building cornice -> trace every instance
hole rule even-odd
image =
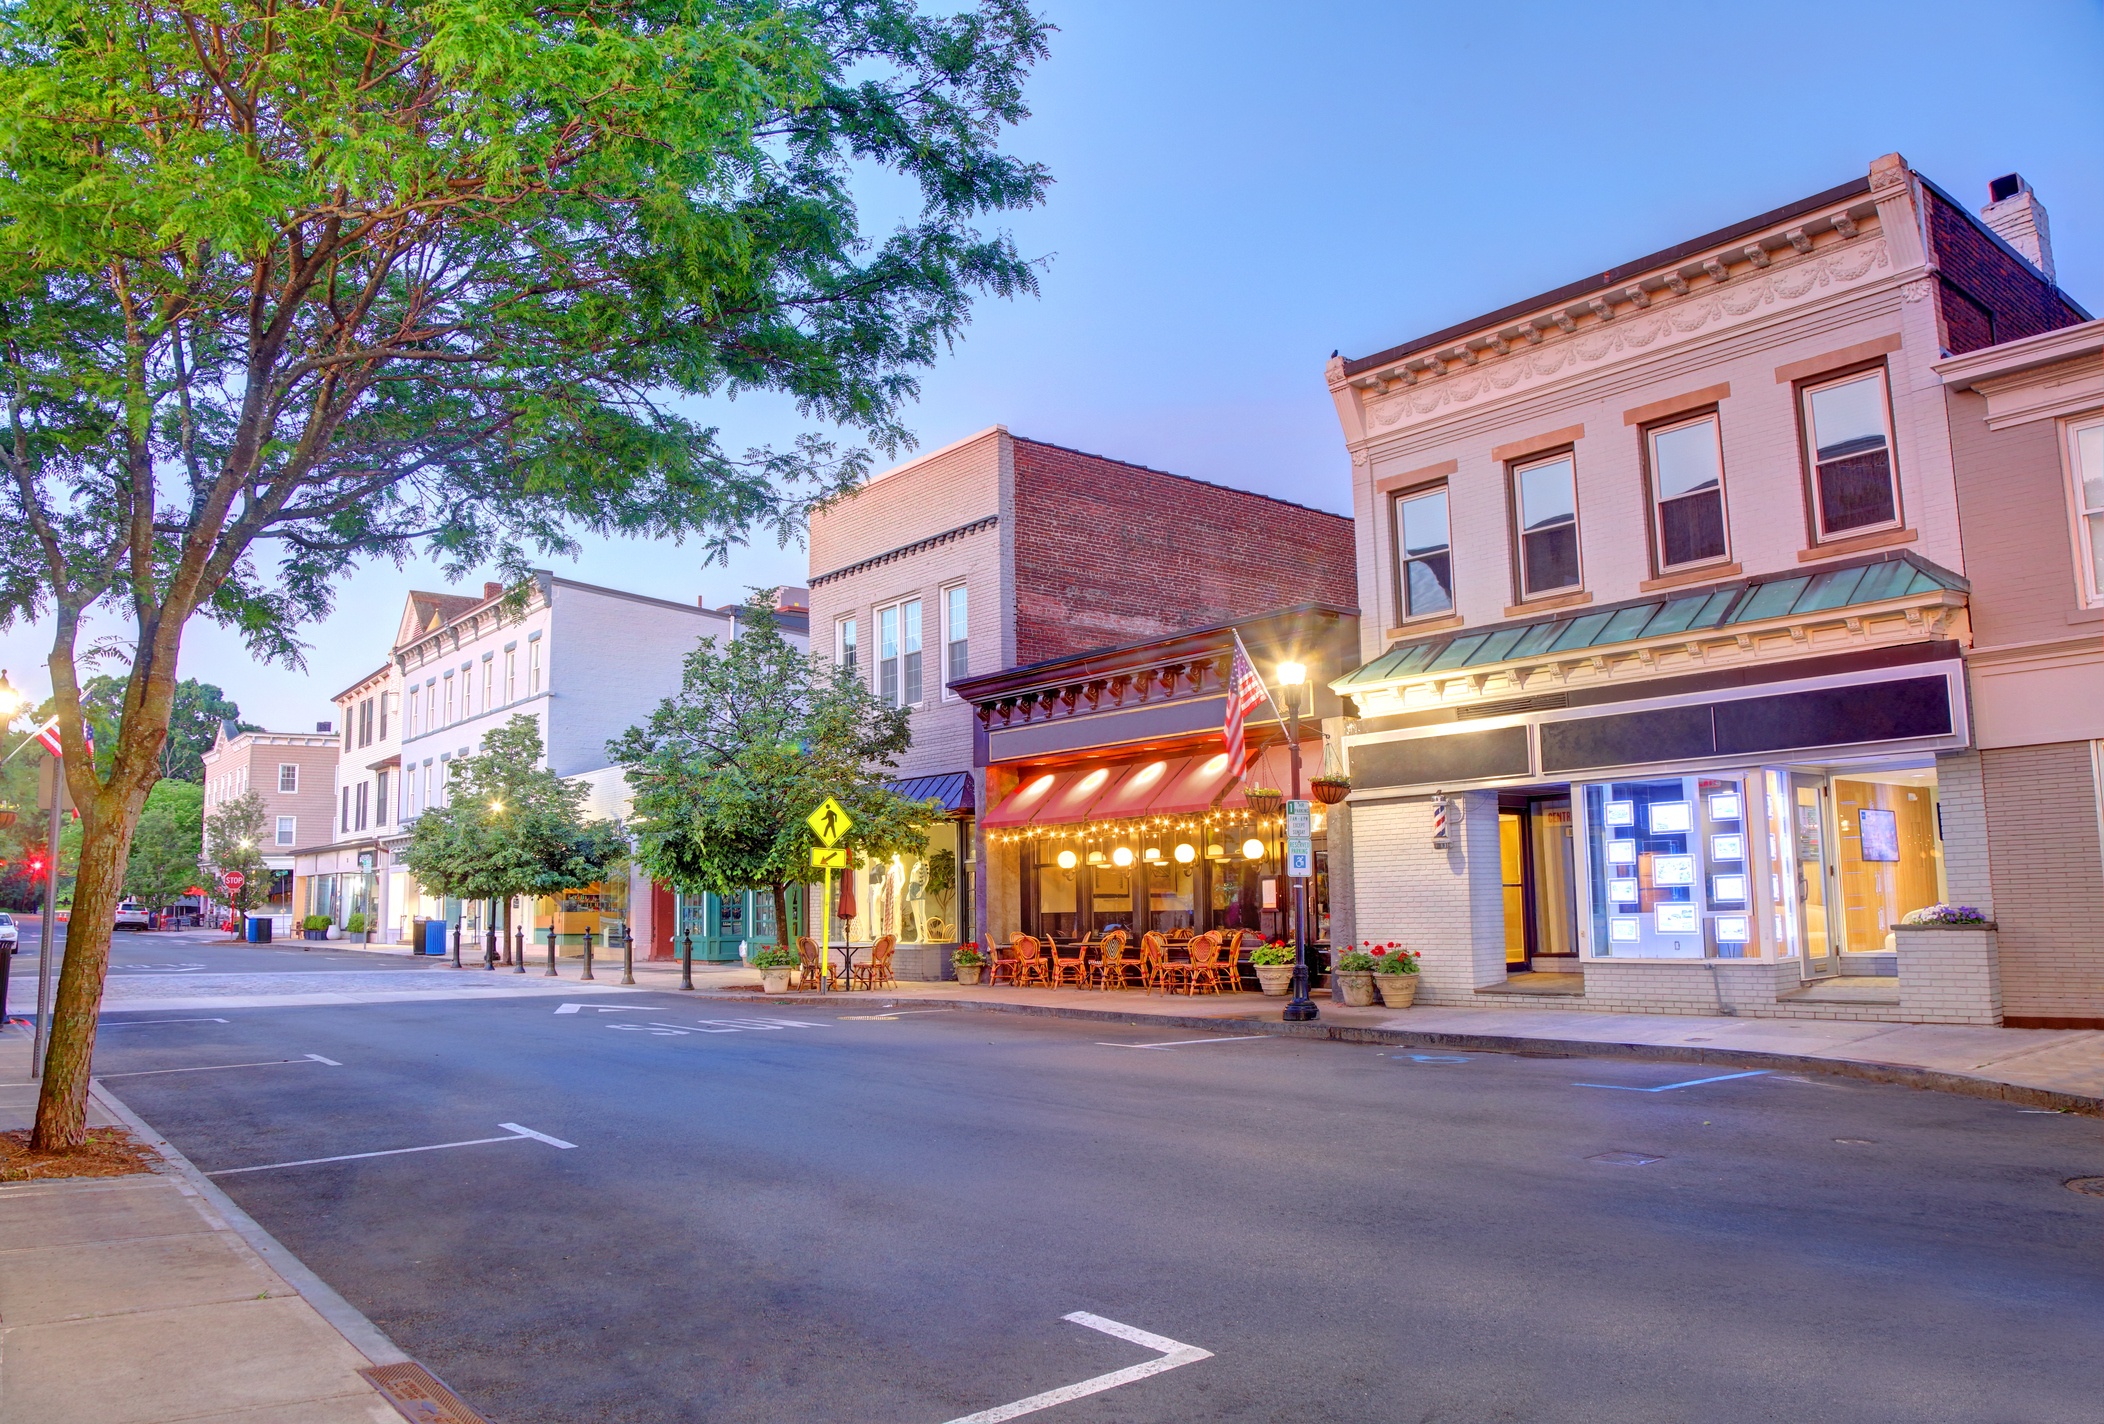
[[[989,514],[967,523],[860,560],[837,569],[811,577],[807,585],[814,589],[845,577],[997,527],[998,514]]]

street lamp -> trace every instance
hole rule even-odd
[[[8,679],[6,669],[0,669],[0,726],[3,726],[15,716],[23,704],[23,698]]]
[[[1309,993],[1309,974],[1307,961],[1306,908],[1307,876],[1290,876],[1292,893],[1293,937],[1295,954],[1292,998],[1283,1010],[1282,1018],[1290,1023],[1316,1020],[1320,1014]],[[1283,662],[1278,666],[1277,675],[1286,697],[1290,770],[1290,804],[1298,808],[1302,798],[1302,785],[1299,729],[1303,690],[1307,674],[1306,666],[1297,662]]]

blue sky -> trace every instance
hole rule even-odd
[[[2096,3],[1671,5],[1306,6],[1049,0],[1053,54],[1028,87],[1033,114],[1011,146],[1048,164],[1057,180],[1046,208],[1010,219],[1024,251],[1047,258],[1040,299],[982,305],[966,339],[924,382],[909,423],[928,450],[999,421],[1033,437],[1348,513],[1348,468],[1322,372],[1331,350],[1364,355],[1851,179],[1889,150],[1975,208],[1995,175],[2023,172],[2050,213],[2061,285],[2092,312],[2104,314],[2104,13]],[[435,570],[380,568],[351,575],[333,619],[311,631],[308,673],[257,666],[229,634],[193,625],[181,671],[222,685],[252,719],[291,728],[331,714],[327,696],[380,664],[405,590],[441,586]],[[705,571],[691,547],[595,544],[561,574],[674,599],[728,601],[747,585],[803,581],[803,550],[763,544]],[[711,411],[732,448],[790,438],[801,426],[783,403],[749,399]],[[48,633],[20,628],[0,636],[0,658],[26,692],[43,695]]]

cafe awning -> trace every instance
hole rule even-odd
[[[935,801],[949,814],[968,813],[974,809],[975,801],[972,774],[966,770],[904,779],[892,782],[889,789],[908,801]]]
[[[1187,763],[1187,759],[1160,758],[1132,765],[1117,783],[1103,795],[1091,809],[1091,819],[1105,820],[1137,817],[1148,814],[1162,791],[1175,780]]]
[[[1220,803],[1221,810],[1248,810],[1245,791],[1248,786],[1261,786],[1290,794],[1290,753],[1285,743],[1277,743],[1265,748],[1260,757],[1243,778],[1232,786]],[[1306,796],[1308,779],[1321,770],[1320,744],[1304,744],[1302,750],[1302,791]]]
[[[1188,758],[1169,776],[1150,807],[1150,813],[1158,815],[1201,814],[1210,810],[1221,793],[1233,781],[1233,772],[1227,754],[1223,751]]]
[[[1026,777],[999,805],[990,810],[982,823],[985,828],[1003,828],[1027,825],[1060,781],[1063,773],[1044,772]]]
[[[1125,768],[1081,767],[1027,776],[1017,789],[986,817],[983,824],[989,828],[1011,828],[1031,824],[1075,822],[1087,819],[1095,803],[1125,775]]]

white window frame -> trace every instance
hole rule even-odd
[[[444,692],[444,716],[440,726],[451,726],[455,720],[455,702],[454,697],[455,689],[454,674],[450,671],[443,675],[442,683]]]
[[[297,794],[299,788],[298,763],[279,763],[278,768],[278,791],[282,794]]]
[[[494,653],[484,653],[481,660],[482,676],[482,705],[485,713],[497,705],[495,699],[496,689]]]
[[[924,642],[923,636],[925,613],[922,597],[913,594],[873,609],[873,622],[877,629],[877,656],[874,660],[874,680],[872,685],[880,700],[894,706],[917,707],[924,705],[926,689]],[[887,614],[893,616],[897,639],[894,654],[896,662],[894,692],[887,698],[883,688],[884,644],[884,621]],[[908,701],[908,657],[920,658],[921,698]],[[907,613],[908,609],[914,610],[910,629]]]
[[[505,669],[504,678],[505,700],[507,705],[517,700],[517,651],[515,645],[505,648]]]
[[[1645,428],[1644,434],[1652,539],[1659,574],[1676,573],[1729,562],[1733,558],[1724,454],[1721,437],[1721,416],[1717,410],[1707,410],[1699,414],[1662,421]],[[1661,499],[1659,487],[1660,465],[1657,446],[1657,438],[1704,423],[1710,424],[1716,442],[1718,479],[1716,494],[1719,504],[1724,547],[1721,553],[1678,563],[1668,563],[1662,514],[1664,503],[1695,498],[1699,492],[1673,497],[1672,501]]]
[[[2095,547],[2096,534],[2089,521],[2092,515],[2104,523],[2104,502],[2092,508],[2085,505],[2080,445],[2080,435],[2090,431],[2104,432],[2104,412],[2092,412],[2062,421],[2062,444],[2071,534],[2076,565],[2076,585],[2081,606],[2090,608],[2104,606],[2104,580],[2099,580],[2097,560],[2100,550]],[[2095,472],[2100,480],[2104,480],[2104,468]],[[2104,433],[2100,433],[2100,442],[2104,442]]]
[[[969,632],[970,600],[967,583],[959,581],[945,586],[938,591],[939,613],[942,634],[940,663],[942,692],[941,701],[958,701],[958,694],[950,690],[949,684],[953,676],[969,676],[970,643]],[[964,595],[964,628],[957,628],[952,618],[952,597],[955,593]],[[960,674],[951,667],[951,650],[958,642],[964,644],[966,668]]]
[[[1451,617],[1458,613],[1458,594],[1452,585],[1456,582],[1455,555],[1453,540],[1453,504],[1451,487],[1446,481],[1393,492],[1389,495],[1390,530],[1396,573],[1396,613],[1399,626],[1426,619]],[[1446,609],[1414,612],[1409,608],[1409,566],[1429,556],[1411,557],[1406,544],[1403,529],[1403,504],[1434,495],[1444,498],[1447,504],[1448,541],[1445,550],[1448,562],[1449,604]]]
[[[860,625],[858,617],[853,614],[835,618],[835,661],[837,667],[851,667],[859,679],[863,669],[860,654]],[[855,656],[851,665],[849,656],[851,650]]]
[[[280,815],[275,818],[274,844],[281,846],[291,846],[296,844],[296,831],[297,817],[290,815]]]
[[[528,697],[538,695],[541,690],[543,674],[542,663],[542,641],[538,633],[529,635],[528,644]]]
[[[1539,599],[1560,598],[1583,592],[1586,587],[1583,547],[1583,520],[1577,483],[1575,449],[1565,449],[1511,462],[1509,466],[1511,524],[1518,602],[1525,603]],[[1576,572],[1575,581],[1539,590],[1528,587],[1525,514],[1522,478],[1528,471],[1560,463],[1569,464],[1572,498],[1571,522]],[[1451,503],[1449,507],[1451,537]]]
[[[1882,364],[1802,383],[1797,389],[1797,414],[1811,524],[1817,544],[1837,542],[1905,528],[1905,514],[1891,404],[1891,380],[1888,367]],[[1893,514],[1891,520],[1829,532],[1824,525],[1816,430],[1810,402],[1814,393],[1873,378],[1879,382],[1881,398],[1879,409],[1884,428]]]

